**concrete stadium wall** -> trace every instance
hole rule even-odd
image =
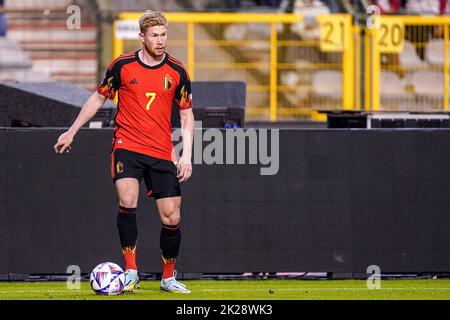
[[[450,130],[312,130],[280,130],[280,161],[278,175],[260,176],[260,165],[194,165],[194,173],[189,183],[183,185],[182,224],[183,241],[177,267],[182,272],[202,273],[269,272],[365,272],[369,265],[378,265],[383,272],[450,272]],[[117,199],[110,177],[111,129],[82,129],[76,137],[71,153],[58,156],[54,153],[53,146],[62,129],[0,129],[0,274],[11,273],[65,273],[69,265],[79,265],[82,272],[88,272],[98,263],[106,261],[122,262],[116,225]],[[146,198],[143,184],[138,210],[138,263],[141,272],[160,272],[159,234],[160,228],[154,201]]]

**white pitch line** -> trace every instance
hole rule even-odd
[[[0,294],[17,293],[71,293],[71,292],[75,293],[79,293],[82,291],[72,290],[64,290],[46,291],[32,290],[28,290],[18,291],[10,290],[8,291],[0,291]]]
[[[254,289],[239,289],[235,288],[231,289],[217,289],[202,289],[198,291],[257,291],[265,291],[269,290],[278,291],[303,291],[307,290],[322,291],[340,291],[363,290],[372,291],[371,289],[365,288],[268,288],[262,289],[258,288]],[[372,289],[375,290],[431,290],[450,290],[450,288],[431,288],[388,288]]]
[[[449,290],[450,292],[450,288],[435,288],[429,287],[419,288],[415,287],[411,288],[387,288],[373,289],[371,290],[367,288],[307,288],[309,287],[301,288],[275,288],[264,288],[244,289],[235,288],[227,289],[223,288],[211,289],[206,289],[194,290],[194,292],[213,292],[240,291],[267,291],[271,290],[276,291],[338,291],[352,291],[356,290],[363,291],[404,290],[414,290],[418,291],[423,290]],[[4,291],[0,291],[0,294],[35,293],[72,293],[76,294],[83,293],[91,293],[90,291],[78,290],[71,290],[66,290],[43,291],[35,290],[17,290],[19,291],[12,290]],[[159,291],[157,290],[151,290],[139,289],[135,292],[142,292]]]

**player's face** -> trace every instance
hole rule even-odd
[[[148,28],[145,34],[140,33],[141,40],[146,50],[152,57],[156,58],[160,57],[164,54],[167,41],[167,26],[153,26]]]

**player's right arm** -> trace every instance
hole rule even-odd
[[[69,130],[60,135],[57,142],[54,146],[55,153],[61,153],[65,152],[69,148],[72,143],[75,136],[79,129],[93,117],[104,104],[107,98],[96,91],[91,96],[86,102],[80,111],[76,119],[72,125]]]
[[[93,117],[104,104],[107,98],[114,99],[116,93],[120,86],[120,74],[119,65],[115,59],[110,65],[107,70],[103,81],[97,89],[86,102],[82,108],[76,119],[68,131],[59,136],[57,143],[53,146],[56,153],[62,153],[69,150],[75,136],[79,129]]]

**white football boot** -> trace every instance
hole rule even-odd
[[[187,289],[185,285],[175,279],[176,277],[176,269],[172,277],[164,279],[161,280],[160,287],[161,291],[169,292],[182,293],[191,293],[191,291]]]
[[[124,287],[123,291],[126,292],[131,292],[135,289],[138,289],[139,287],[139,279],[137,270],[129,269],[124,272]]]

